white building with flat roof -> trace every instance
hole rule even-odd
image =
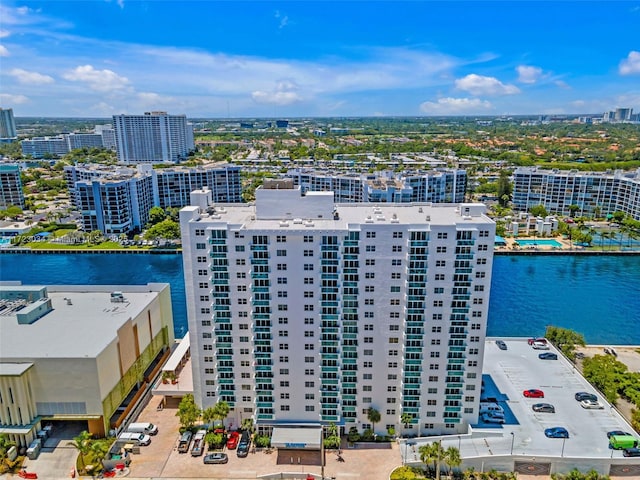
[[[165,112],[145,112],[144,115],[113,115],[113,123],[115,132],[116,148],[119,161],[132,163],[147,162],[178,162],[186,159],[190,151],[195,148],[192,124],[188,123],[185,115],[169,115]]]
[[[155,374],[154,365],[166,355],[174,339],[169,285],[152,283],[139,286],[29,286],[14,282],[3,282],[0,286],[0,433],[5,433],[19,445],[27,446],[44,424],[70,420],[86,422],[88,431],[97,436],[103,436],[124,421],[135,400],[127,403],[136,392],[143,392]]]
[[[334,422],[345,430],[373,428],[380,434],[390,427],[415,435],[467,432],[468,425],[476,423],[481,390],[483,352],[491,279],[495,225],[481,204],[458,204],[454,205],[334,203],[334,192],[303,192],[279,179],[256,191],[256,204],[216,205],[207,191],[193,191],[191,205],[180,212],[195,399],[204,408],[223,400],[229,403],[234,426],[251,416],[263,432],[281,424],[326,424]],[[371,407],[379,412],[382,419],[373,426],[367,413]],[[407,412],[413,419],[405,430],[400,415]]]

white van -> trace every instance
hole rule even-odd
[[[128,432],[124,432],[117,438],[121,441],[132,443],[143,446],[149,445],[151,443],[151,439],[149,435],[146,435],[142,433]]]
[[[479,411],[479,415],[482,415],[486,413],[495,413],[502,414],[503,417],[504,415],[504,408],[496,403],[488,402],[481,402],[480,404]]]
[[[142,422],[144,423],[132,423],[127,427],[126,431],[136,433],[143,433],[149,435],[156,435],[158,432],[158,427],[151,423]]]

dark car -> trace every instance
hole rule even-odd
[[[248,431],[243,432],[239,443],[237,447],[237,456],[241,458],[248,456],[251,441],[250,436]]]
[[[607,438],[611,438],[613,436],[632,436],[633,434],[623,431],[615,430],[613,431],[611,431],[607,432]]]
[[[569,434],[567,430],[563,427],[554,427],[552,428],[547,428],[544,432],[546,437],[551,438],[569,438]]]
[[[558,358],[557,354],[549,352],[545,352],[538,355],[538,358],[544,360],[557,360]]]
[[[523,391],[523,395],[528,398],[544,398],[544,393],[542,390],[536,389],[531,389]]]
[[[213,453],[205,455],[203,459],[204,464],[226,464],[228,461],[228,457],[225,453],[215,452],[217,453]]]
[[[503,350],[507,350],[507,346],[505,342],[501,340],[496,340],[496,342],[495,342],[499,349]]]
[[[544,403],[540,403],[532,405],[532,410],[536,412],[551,413],[555,413],[555,408],[552,404]]]
[[[622,453],[624,457],[640,457],[640,448],[634,447],[635,448],[630,448],[624,449]]]
[[[576,401],[580,401],[587,400],[597,401],[597,399],[596,395],[586,392],[577,392],[574,397]]]

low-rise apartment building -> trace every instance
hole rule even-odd
[[[21,446],[27,446],[44,424],[68,421],[85,421],[87,431],[101,437],[121,423],[145,389],[156,371],[153,367],[168,351],[174,340],[170,292],[169,284],[149,284],[142,286],[40,286],[22,285],[18,282],[5,282],[0,285],[0,431]]]

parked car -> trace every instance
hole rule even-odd
[[[540,403],[532,405],[532,410],[536,412],[551,413],[555,413],[555,408],[552,404],[546,403]]]
[[[640,448],[634,447],[632,448],[628,448],[623,450],[623,453],[622,451],[624,457],[640,457]]]
[[[544,360],[557,360],[558,358],[557,354],[550,352],[545,352],[538,355],[538,358]]]
[[[532,345],[532,348],[536,350],[549,350],[550,348],[546,341],[544,342],[535,341]]]
[[[215,452],[217,453],[213,453],[205,455],[203,459],[204,464],[226,464],[228,461],[228,457],[225,453]]]
[[[528,398],[544,398],[544,393],[542,390],[536,389],[531,389],[523,391],[523,395]]]
[[[250,435],[248,431],[243,431],[240,441],[237,447],[237,456],[241,458],[243,457],[247,457],[250,449],[251,439]]]
[[[481,415],[485,413],[491,412],[495,412],[503,415],[504,417],[504,411],[503,407],[493,402],[485,402],[481,401],[479,405],[479,414]]]
[[[496,342],[495,342],[499,349],[503,350],[507,350],[507,346],[505,342],[501,340],[496,340]]]
[[[614,430],[615,431],[611,431],[607,432],[607,438],[611,438],[613,436],[632,436],[632,434],[624,431]]]
[[[232,450],[236,448],[238,444],[240,438],[240,434],[236,431],[230,433],[228,440],[226,445],[227,449]]]
[[[553,427],[551,428],[547,428],[544,432],[546,437],[551,438],[569,438],[569,434],[567,430],[563,427]]]
[[[586,392],[577,392],[574,397],[576,401],[588,400],[586,399],[597,401],[597,399],[596,395]]]
[[[532,345],[536,342],[541,343],[547,343],[547,340],[544,338],[529,338],[528,341],[528,345]]]
[[[597,400],[585,399],[580,402],[582,408],[589,409],[604,409],[604,405],[598,401]]]
[[[504,415],[498,412],[486,412],[481,415],[481,420],[485,423],[493,423],[504,424],[505,420]]]

